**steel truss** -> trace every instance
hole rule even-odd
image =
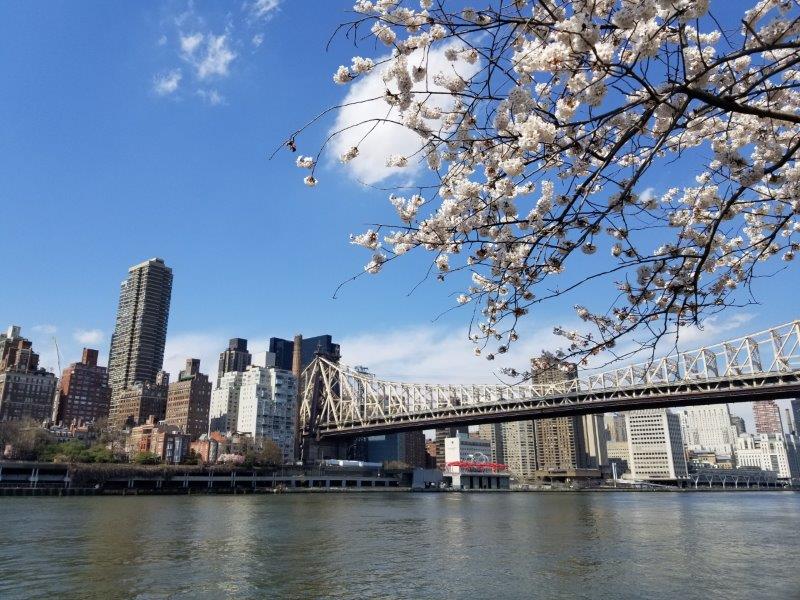
[[[652,361],[623,367],[584,378],[544,384],[489,385],[427,384],[386,381],[318,356],[303,372],[301,407],[299,415],[303,434],[319,438],[355,435],[377,435],[387,432],[452,425],[646,408],[773,398],[800,393],[800,320],[689,352],[682,352]]]

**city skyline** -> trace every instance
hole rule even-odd
[[[342,6],[326,3],[318,7],[317,18],[298,29],[286,26],[304,17],[302,3],[279,2],[259,18],[231,10],[232,27],[226,29],[228,10],[210,4],[174,2],[164,6],[84,4],[72,7],[54,2],[45,12],[34,5],[20,5],[3,19],[0,46],[21,59],[8,64],[9,80],[22,82],[16,94],[0,98],[0,113],[9,125],[0,163],[10,242],[28,248],[29,261],[6,261],[0,268],[3,279],[27,283],[6,288],[2,321],[21,325],[40,350],[43,366],[58,371],[52,336],[56,335],[66,362],[77,359],[83,346],[97,348],[104,363],[113,326],[115,302],[109,300],[130,265],[161,255],[176,272],[165,364],[174,373],[190,355],[212,365],[229,337],[247,338],[255,351],[263,351],[270,336],[291,339],[295,333],[329,332],[343,347],[343,362],[366,365],[386,378],[440,382],[456,380],[494,381],[499,367],[527,365],[529,357],[555,345],[552,327],[577,324],[572,306],[586,297],[570,295],[561,304],[538,307],[521,329],[521,339],[495,364],[473,356],[467,336],[470,308],[448,312],[458,286],[429,279],[408,295],[430,263],[422,254],[388,266],[387,277],[364,276],[348,284],[332,299],[338,285],[363,270],[364,254],[349,244],[348,235],[361,231],[365,222],[393,221],[396,217],[383,192],[364,185],[363,168],[332,161],[319,165],[319,187],[304,187],[290,156],[267,157],[292,130],[324,107],[340,103],[349,91],[328,82],[338,65],[349,63],[353,48],[344,43],[324,52],[325,42],[342,17]],[[687,344],[704,336],[713,341],[797,319],[796,307],[783,299],[786,290],[800,287],[800,273],[792,268],[755,282],[754,292],[763,305],[732,310],[708,322],[706,334],[685,331]],[[192,34],[202,34],[203,42],[195,49],[206,57],[208,35],[224,36],[224,52],[199,75],[199,64],[183,59],[181,44]],[[678,166],[647,173],[643,186],[658,191],[692,181]],[[83,44],[81,35],[64,36],[103,20],[108,33]],[[71,114],[70,119],[43,118],[42,103],[51,99],[53,89],[64,89],[52,114]],[[157,83],[169,84],[168,74],[180,68],[183,76],[173,93],[158,95]],[[376,162],[376,187],[398,182]],[[239,261],[219,249],[227,235],[235,245]],[[585,295],[604,299],[609,292],[602,286],[589,286]],[[307,95],[273,83],[290,77]],[[126,227],[148,214],[148,227]],[[31,277],[31,263],[48,276]],[[70,140],[68,153],[52,140]],[[274,281],[292,282],[276,294]],[[74,243],[74,231],[81,231],[81,244]],[[80,264],[80,277],[67,265]]]
[[[0,4],[0,59],[5,87],[0,96],[0,200],[3,228],[0,317],[0,599],[33,597],[454,598],[796,598],[800,577],[792,562],[800,547],[800,306],[800,140],[800,0],[326,0],[157,1],[27,0]]]

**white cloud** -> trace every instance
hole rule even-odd
[[[261,46],[263,42],[265,37],[263,33],[258,33],[253,36],[251,40],[252,45],[256,48],[260,47]]]
[[[179,87],[182,76],[180,69],[174,69],[166,73],[159,75],[154,78],[153,91],[160,96],[165,96],[173,94]]]
[[[250,14],[257,19],[267,19],[271,17],[273,12],[279,8],[280,0],[254,0],[248,7]]]
[[[202,97],[208,104],[212,106],[216,106],[225,103],[225,98],[215,89],[199,89],[197,92],[198,96]]]
[[[202,33],[193,33],[195,34],[183,35],[180,36],[180,45],[182,53],[187,59],[191,59],[202,42],[204,37]]]
[[[86,345],[96,345],[101,343],[104,338],[104,332],[99,329],[91,329],[89,330],[79,329],[74,331],[73,337],[78,343]]]
[[[530,358],[541,354],[542,350],[554,350],[558,345],[559,339],[554,336],[551,328],[540,328],[529,332],[504,355],[498,355],[495,361],[489,361],[482,357],[475,356],[465,328],[450,329],[432,326],[420,326],[407,329],[368,333],[345,338],[340,341],[344,364],[365,366],[379,378],[394,380],[439,383],[497,383],[500,377],[506,380],[500,373],[502,367],[528,368]]]
[[[359,155],[345,166],[346,170],[356,179],[368,184],[377,183],[397,173],[409,176],[420,170],[419,158],[412,155],[419,150],[422,138],[405,127],[389,123],[380,123],[363,142],[359,140],[375,125],[375,119],[385,119],[390,106],[381,100],[386,88],[380,67],[376,67],[373,71],[350,84],[348,92],[342,104],[346,105],[338,111],[336,120],[331,131],[338,131],[354,126],[333,139],[331,149],[337,159],[355,145],[359,146]],[[443,56],[447,46],[439,46],[426,55],[418,50],[408,56],[409,66],[427,64],[427,79],[414,84],[413,91],[422,94],[426,92],[445,92],[444,88],[433,83],[433,77],[441,72],[451,76],[454,70],[463,78],[472,77],[481,66],[477,64],[471,65],[463,61],[452,63]],[[402,169],[385,166],[390,155],[400,155],[409,157],[409,166]],[[452,105],[451,95],[442,94],[435,100],[426,100],[430,104],[445,108]],[[395,120],[398,116],[395,108],[391,115]],[[377,101],[363,102],[376,97]]]
[[[237,57],[236,53],[232,51],[228,44],[228,39],[226,34],[215,36],[211,33],[207,39],[204,56],[195,64],[197,77],[201,80],[214,76],[224,77],[228,75],[230,63]]]
[[[159,46],[163,46],[167,44],[168,39],[166,35],[162,34],[159,38],[157,42],[158,47]]]

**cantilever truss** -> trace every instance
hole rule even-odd
[[[742,401],[790,396],[800,392],[800,320],[693,351],[679,353],[648,362],[626,366],[584,378],[544,384],[492,385],[426,384],[382,380],[319,356],[304,370],[300,417],[303,434],[317,438],[353,435],[376,435],[391,431],[432,428],[438,426],[670,406]]]

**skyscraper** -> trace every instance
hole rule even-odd
[[[171,269],[159,258],[153,258],[130,268],[126,280],[122,282],[115,328],[111,341],[108,371],[109,383],[112,393],[110,415],[114,421],[120,392],[136,383],[155,384],[157,375],[163,365],[163,361],[173,277]]]
[[[674,480],[688,477],[688,471],[684,451],[679,417],[666,409],[646,409],[627,412],[626,417],[630,461],[629,465],[631,474],[634,479],[655,480]]]
[[[681,420],[682,434],[684,443],[689,450],[696,451],[704,450],[727,455],[732,455],[736,445],[737,431],[736,426],[732,425],[731,416],[727,404],[716,404],[718,405],[693,406],[682,409],[679,414]]]
[[[300,347],[301,368],[305,368],[314,358],[317,352],[336,362],[340,359],[340,346],[332,342],[332,335],[322,335],[317,337],[305,338],[295,337],[301,342]],[[293,356],[295,349],[295,342],[279,338],[272,337],[269,341],[269,352],[275,354],[275,368],[292,371],[293,365]]]
[[[607,462],[604,432],[601,415],[578,416],[541,419],[534,421],[537,471],[546,472],[563,471],[578,469],[597,469]],[[577,365],[560,362],[549,357],[542,357],[531,360],[532,384],[554,384],[577,379]]]
[[[746,426],[743,418],[737,415],[731,414],[731,425],[735,428],[737,437],[742,434],[746,432]]]
[[[230,371],[221,376],[217,381],[215,387],[212,391],[209,418],[209,431],[230,432],[235,432],[238,421],[238,406],[240,390],[244,373],[237,371]]]
[[[244,372],[251,363],[252,359],[252,355],[248,350],[246,339],[238,338],[230,339],[228,348],[220,354],[218,370],[217,387],[223,375],[230,372]]]
[[[138,381],[155,383],[157,372],[162,369],[173,277],[171,269],[159,258],[153,258],[130,268],[126,279],[122,282],[115,328],[111,341],[109,361],[109,384],[113,393]]]
[[[491,443],[492,457],[492,461],[496,463],[502,463],[506,460],[505,455],[503,429],[504,423],[480,424],[478,433],[481,438]]]
[[[108,385],[107,369],[97,365],[98,351],[84,347],[81,361],[73,364],[64,369],[61,378],[54,411],[54,421],[69,425],[74,422],[93,422],[108,416],[110,399],[110,389]]]
[[[243,373],[239,393],[237,423],[236,428],[239,433],[250,433],[255,439],[266,438],[272,439],[281,450],[285,461],[294,460],[294,426],[296,415],[296,379],[291,371],[269,367],[251,366]]]
[[[756,433],[783,433],[781,423],[780,411],[777,403],[773,400],[765,400],[763,401],[757,401],[752,403]]]
[[[209,414],[212,386],[207,375],[199,372],[200,359],[187,359],[185,369],[181,371],[178,380],[168,385],[165,419],[167,424],[176,426],[193,439],[197,438],[208,430],[209,424]]]
[[[625,415],[620,413],[606,413],[603,417],[607,441],[620,443],[623,442],[627,442],[627,432],[625,422]]]
[[[536,453],[536,441],[534,420],[522,420],[520,421],[504,422],[498,425],[501,433],[499,445],[502,453],[502,459],[496,461],[506,464],[508,471],[519,480],[530,481],[534,479],[537,466]]]
[[[793,421],[795,432],[800,436],[800,398],[796,398],[791,400],[790,404],[793,417]]]

